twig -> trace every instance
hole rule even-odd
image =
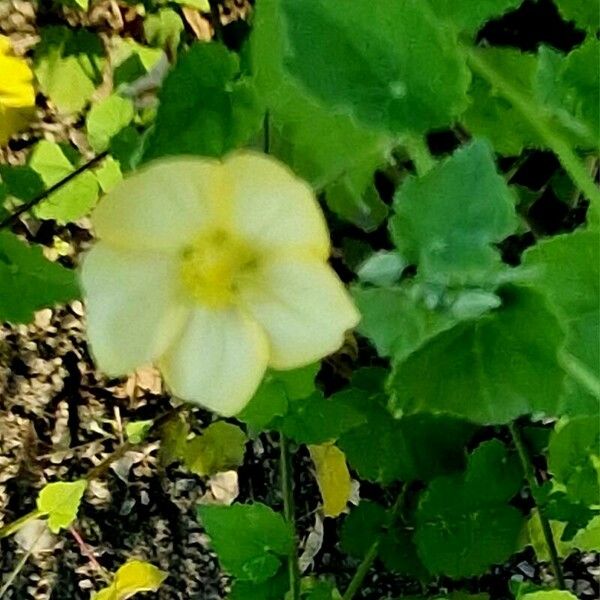
[[[284,516],[286,520],[291,526],[293,530],[293,541],[288,558],[288,568],[290,595],[290,600],[300,600],[300,575],[298,561],[298,546],[297,535],[295,525],[295,508],[293,492],[293,473],[288,439],[281,431],[279,435],[280,457],[280,474],[284,508]]]
[[[566,589],[563,573],[558,553],[549,521],[538,504],[535,496],[535,492],[539,485],[537,481],[534,468],[518,427],[516,423],[513,422],[508,425],[514,444],[516,448],[534,501],[536,505],[542,529],[543,536],[550,556],[551,562],[558,585],[559,589],[563,590]]]
[[[112,580],[110,573],[102,567],[95,557],[92,551],[74,527],[70,525],[69,531],[78,544],[83,555],[87,557],[90,562],[99,574],[106,582],[110,584]]]
[[[410,158],[413,163],[418,176],[421,177],[426,174],[435,166],[436,162],[434,158],[431,154],[425,138],[418,136],[409,136],[402,142],[407,151]]]
[[[54,192],[61,188],[83,172],[93,167],[108,155],[110,151],[104,151],[72,172],[64,178],[58,181],[32,200],[23,204],[0,222],[0,230],[12,225],[16,221],[19,216],[28,211],[44,200]]]

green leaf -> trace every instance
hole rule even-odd
[[[301,600],[342,600],[342,597],[337,588],[333,579],[318,579],[314,577],[304,577],[301,581]]]
[[[278,381],[271,378],[266,378],[262,383],[249,403],[236,417],[247,424],[254,435],[267,429],[277,417],[281,417],[286,414],[288,407],[287,397],[284,386]]]
[[[356,469],[362,478],[387,484],[395,480],[411,481],[416,480],[426,481],[441,474],[449,473],[463,467],[465,458],[464,448],[474,429],[472,425],[450,417],[421,414],[407,416],[400,419],[394,419],[384,406],[386,399],[385,395],[352,389],[338,394],[344,397],[345,403],[362,412],[366,423],[347,432],[340,437],[338,445],[344,452],[351,466]],[[422,443],[423,438],[429,441],[425,448]],[[394,448],[393,453],[388,450]]]
[[[367,260],[363,262],[357,272],[358,277],[362,282],[369,283],[379,286],[386,286],[391,285],[397,282],[407,265],[406,261],[402,255],[396,251],[386,251],[382,250],[372,254]]]
[[[502,307],[475,320],[463,322],[427,341],[405,360],[396,365],[390,380],[393,407],[407,414],[423,411],[450,413],[483,424],[506,423],[522,415],[541,412],[547,415],[555,415],[560,401],[564,376],[558,362],[558,351],[565,339],[559,320],[548,308],[542,296],[525,288],[507,287],[501,293]]]
[[[56,106],[61,113],[80,112],[92,96],[96,87],[102,80],[102,70],[104,62],[104,50],[100,37],[86,30],[52,26],[41,29],[41,42],[36,46],[34,58],[34,71],[40,89]]]
[[[138,421],[130,421],[125,426],[125,432],[128,440],[134,444],[138,444],[144,441],[153,424],[153,420],[142,420]]]
[[[446,285],[453,284],[480,283],[502,268],[500,256],[494,245],[515,231],[517,225],[514,196],[502,177],[497,172],[492,152],[488,144],[480,140],[459,149],[450,158],[438,165],[421,178],[411,178],[399,189],[394,201],[395,216],[390,220],[392,237],[402,255],[418,266],[419,277]]]
[[[20,165],[16,166],[0,165],[0,177],[5,185],[7,195],[12,196],[24,202],[30,201],[41,194],[45,188],[44,183],[38,173],[28,166]]]
[[[147,74],[158,65],[160,60],[164,57],[164,52],[160,49],[146,47],[130,38],[126,38],[116,37],[111,40],[110,62],[113,67],[113,80],[115,89],[131,83]]]
[[[483,79],[474,75],[469,92],[471,103],[462,118],[465,126],[472,134],[489,139],[498,153],[509,156],[519,156],[524,148],[545,146],[532,126],[510,103],[502,97]],[[513,82],[521,89],[533,96],[533,83],[537,67],[537,60],[534,55],[526,54],[511,48],[483,48],[478,51],[484,54],[486,61],[493,65],[494,69]],[[507,127],[508,122],[511,126]]]
[[[182,415],[178,415],[168,420],[160,429],[160,436],[161,442],[159,452],[159,458],[162,466],[167,466],[176,461],[184,459],[186,455],[187,441],[190,432],[190,428],[189,424]]]
[[[289,400],[298,400],[306,398],[315,392],[315,378],[320,368],[320,363],[313,363],[303,367],[286,371],[270,371],[270,375],[275,380],[281,383]]]
[[[0,232],[0,290],[0,320],[14,322],[27,322],[32,319],[34,311],[59,303],[66,302],[79,297],[79,291],[74,271],[65,268],[49,261],[43,256],[42,249],[38,246],[29,246],[10,232]]]
[[[521,487],[523,475],[517,457],[508,453],[501,441],[494,440],[481,444],[470,456],[465,474],[438,478],[431,483],[420,503],[416,515],[416,528],[415,539],[420,557],[427,569],[433,574],[442,574],[454,578],[468,577],[484,573],[491,565],[503,562],[518,549],[519,539],[524,520],[522,514],[507,503]]]
[[[156,592],[168,575],[153,565],[144,561],[134,560],[130,560],[120,567],[115,574],[113,582],[107,587],[93,595],[93,600],[125,600],[141,592]]]
[[[122,172],[118,162],[111,156],[107,156],[102,162],[100,166],[93,171],[103,193],[107,193],[115,187],[123,178]]]
[[[231,591],[227,600],[282,600],[289,589],[289,583],[287,571],[281,568],[275,576],[261,583],[256,583],[240,580],[235,580]]]
[[[357,120],[377,129],[397,134],[409,131],[418,133],[450,124],[466,108],[469,74],[454,35],[435,18],[421,0],[376,4],[368,0],[341,0],[334,2],[323,0],[297,1],[263,0],[261,14],[255,24],[255,36],[269,39],[271,56],[279,60],[286,73],[316,99],[336,112],[353,114]],[[276,60],[259,55],[255,59],[259,70],[263,60]],[[264,51],[269,47],[266,42],[261,46]]]
[[[246,143],[259,128],[264,114],[258,103],[251,80],[240,72],[239,57],[218,43],[195,43],[188,52],[179,58],[176,66],[167,77],[160,92],[160,103],[157,114],[155,128],[148,145],[145,160],[172,154],[190,154],[219,156]]]
[[[590,33],[595,34],[599,26],[600,0],[586,0],[584,3],[579,0],[555,0],[555,3],[564,19],[570,21],[575,21],[576,25],[583,29],[587,29]]]
[[[549,301],[562,318],[567,327],[566,351],[577,359],[598,383],[600,370],[600,314],[598,310],[600,303],[600,257],[598,239],[598,233],[593,231],[578,231],[574,233],[559,236],[540,242],[526,252],[523,258],[523,266],[533,270],[535,275],[534,284],[547,295]],[[573,399],[577,394],[577,385],[574,381],[566,390],[571,392],[565,402],[565,412],[572,413],[580,412],[598,414],[598,397],[593,398],[574,411]]]
[[[429,310],[422,299],[418,297],[417,290],[413,287],[406,286],[375,288],[363,288],[356,286],[352,288],[352,295],[362,316],[357,330],[373,342],[380,357],[392,356],[398,359],[407,356],[427,340],[455,324],[456,320],[449,312],[441,310]]]
[[[85,171],[49,196],[34,208],[35,215],[42,219],[52,219],[62,223],[67,223],[78,219],[86,215],[96,203],[99,195],[99,186],[96,178],[92,172]],[[29,166],[39,174],[45,185],[48,188],[72,173],[75,169],[58,144],[43,139],[34,148],[29,158]]]
[[[355,558],[360,559],[364,558],[372,545],[384,532],[390,520],[388,513],[381,505],[371,501],[361,501],[359,505],[351,511],[344,521],[341,530],[340,539],[342,550],[346,553]]]
[[[571,593],[567,591],[555,590],[550,590],[546,591],[539,591],[531,593],[528,593],[522,596],[520,596],[519,600],[577,600],[577,597]]]
[[[217,506],[201,506],[198,510],[201,521],[212,541],[213,546],[224,568],[234,577],[259,583],[272,577],[279,568],[282,558],[288,555],[293,545],[293,534],[290,526],[282,516],[263,504],[254,503],[249,505]]]
[[[461,0],[458,2],[455,0],[429,0],[435,14],[443,20],[452,22],[459,30],[472,34],[488,21],[518,7],[524,0]]]
[[[144,21],[144,35],[150,46],[161,48],[167,51],[173,57],[177,55],[177,50],[184,27],[183,21],[176,11],[168,8],[162,8],[158,12],[148,15]]]
[[[191,471],[201,476],[208,476],[219,472],[236,468],[243,463],[247,438],[243,431],[235,425],[222,421],[218,421],[208,426],[200,436],[196,436],[187,442],[184,454],[185,465]]]
[[[600,41],[591,38],[565,56],[547,47],[540,48],[538,70],[535,83],[535,90],[538,100],[544,105],[552,110],[555,120],[572,138],[578,141],[578,146],[588,148],[600,148],[600,108],[597,98],[597,92],[600,86]],[[597,14],[597,25],[599,20]]]
[[[86,117],[86,126],[90,145],[98,153],[108,148],[111,139],[131,122],[134,116],[134,105],[132,100],[116,95],[112,95],[93,105]]]
[[[210,5],[209,0],[172,0],[177,4],[185,6],[199,10],[206,13],[210,12]]]
[[[79,480],[72,482],[58,482],[46,484],[39,493],[36,502],[38,511],[48,516],[48,527],[54,533],[58,533],[61,529],[68,528],[76,518],[83,495],[87,486],[87,480]]]
[[[430,578],[417,553],[417,549],[413,539],[413,527],[399,523],[397,523],[390,528],[382,539],[379,548],[379,556],[386,569],[394,573],[423,581],[430,579]]]
[[[566,486],[567,495],[574,501],[579,501],[588,505],[598,504],[600,496],[600,423],[597,417],[578,417],[568,421],[565,425],[557,427],[550,440],[548,456],[548,469],[558,481]]]
[[[311,444],[320,444],[336,440],[344,433],[364,423],[365,419],[362,413],[344,401],[343,395],[335,395],[329,399],[325,399],[321,393],[317,392],[307,398],[291,401],[288,412],[284,419],[281,427],[284,434],[298,443]]]

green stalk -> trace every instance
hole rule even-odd
[[[358,567],[341,599],[344,600],[352,600],[361,587],[365,578],[374,562],[377,557],[380,544],[386,532],[382,531],[371,545]],[[392,527],[398,519],[402,511],[405,501],[408,486],[404,485],[397,497],[391,509],[391,516],[389,526]]]
[[[508,425],[513,441],[518,453],[533,499],[536,504],[537,509],[542,529],[543,536],[549,553],[553,570],[560,590],[566,589],[562,568],[549,520],[544,514],[541,508],[537,503],[534,492],[539,486],[535,474],[534,468],[518,427],[513,421]]]
[[[7,537],[12,534],[16,532],[27,523],[32,520],[44,514],[43,512],[38,510],[39,509],[35,509],[19,518],[5,526],[0,529],[0,539]]]
[[[293,471],[291,461],[291,455],[289,447],[289,442],[281,430],[279,434],[280,456],[280,473],[284,510],[284,516],[286,520],[291,526],[293,530],[293,543],[290,549],[288,560],[288,570],[290,594],[290,600],[300,600],[300,575],[298,561],[298,543],[295,525],[295,508],[293,492]]]
[[[571,179],[591,203],[590,207],[597,219],[600,215],[600,191],[585,166],[560,133],[556,132],[555,128],[537,106],[510,81],[497,71],[491,63],[480,53],[471,49],[465,49],[468,62],[473,71],[486,80],[498,94],[508,100],[512,105],[552,150],[557,156],[561,164]]]
[[[571,354],[564,351],[559,357],[561,365],[565,371],[595,397],[600,399],[600,381],[597,376],[584,364]]]

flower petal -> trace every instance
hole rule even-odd
[[[193,312],[181,337],[160,361],[159,366],[168,385],[175,394],[185,400],[199,404],[220,414],[228,416],[238,413],[252,397],[264,375],[268,360],[268,344],[265,334],[254,321],[237,309],[217,310],[197,308]]]
[[[268,249],[305,248],[313,253],[316,257],[324,260],[328,257],[330,250],[329,234],[323,214],[313,192],[307,183],[297,177],[286,167],[274,159],[258,153],[245,151],[230,155],[225,161],[225,166],[229,175],[232,197],[232,228],[252,243]]]
[[[268,262],[260,267],[252,280],[246,280],[240,291],[243,306],[266,330],[271,346],[270,366],[276,369],[291,369],[311,363],[339,349],[343,344],[345,332],[357,325],[360,316],[343,285],[334,272],[328,265],[319,261],[283,257]]]
[[[88,337],[92,352],[100,369],[111,375],[122,375],[158,358],[180,332],[190,308],[178,300],[178,264],[174,258],[160,253],[140,252],[135,253],[115,250],[100,241],[86,256],[83,263],[81,278],[86,298]]]
[[[223,196],[222,184],[223,166],[210,158],[186,158],[166,159],[151,163],[117,185],[99,204],[91,217],[99,238],[115,246],[133,249],[167,250],[171,251],[180,249],[208,226],[214,225],[219,216],[219,198]]]

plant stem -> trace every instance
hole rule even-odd
[[[92,551],[74,527],[70,525],[69,531],[81,549],[83,555],[87,557],[91,564],[105,581],[110,584],[112,580],[110,573],[102,567],[95,557]]]
[[[9,589],[16,578],[25,565],[27,561],[33,552],[37,543],[38,543],[44,532],[43,530],[37,537],[31,545],[29,549],[23,556],[17,564],[4,584],[0,590],[0,599],[3,598],[6,593]]]
[[[563,352],[559,357],[561,365],[565,371],[595,397],[600,399],[600,381],[596,375],[590,370],[584,364],[571,354],[567,352]]]
[[[37,509],[34,509],[16,520],[1,528],[0,529],[0,539],[7,537],[17,531],[27,523],[32,520],[42,515],[43,513]]]
[[[110,153],[108,150],[101,153],[72,172],[64,178],[58,181],[32,200],[23,204],[0,222],[0,230],[5,228],[13,224],[21,214],[25,213],[48,197],[51,194],[61,188],[83,172],[95,166]]]
[[[437,163],[431,154],[425,138],[418,136],[410,136],[405,139],[403,143],[413,163],[418,176],[421,177],[428,173]]]
[[[280,472],[284,511],[284,516],[293,529],[293,543],[288,558],[288,568],[290,592],[290,600],[300,600],[300,575],[298,563],[298,548],[297,535],[295,527],[295,508],[293,492],[293,473],[289,443],[285,435],[281,430],[279,434],[280,456]]]
[[[600,216],[600,191],[583,163],[562,136],[549,121],[544,113],[540,113],[539,107],[533,103],[515,86],[500,73],[494,67],[481,53],[475,50],[465,49],[467,60],[473,71],[482,77],[503,97],[510,102],[513,106],[552,150],[557,156],[564,169],[576,185],[591,203],[590,207],[596,219]]]
[[[358,567],[341,599],[343,600],[352,600],[362,585],[372,565],[377,557],[380,544],[386,532],[382,531],[371,545]],[[392,507],[390,513],[391,517],[389,526],[392,527],[400,515],[404,504],[408,486],[404,485]]]
[[[549,521],[543,513],[542,508],[537,503],[535,495],[535,491],[539,486],[531,459],[516,423],[513,422],[508,425],[513,441],[518,453],[533,499],[536,504],[544,538],[550,557],[552,565],[559,589],[563,590],[566,589],[561,564]]]

